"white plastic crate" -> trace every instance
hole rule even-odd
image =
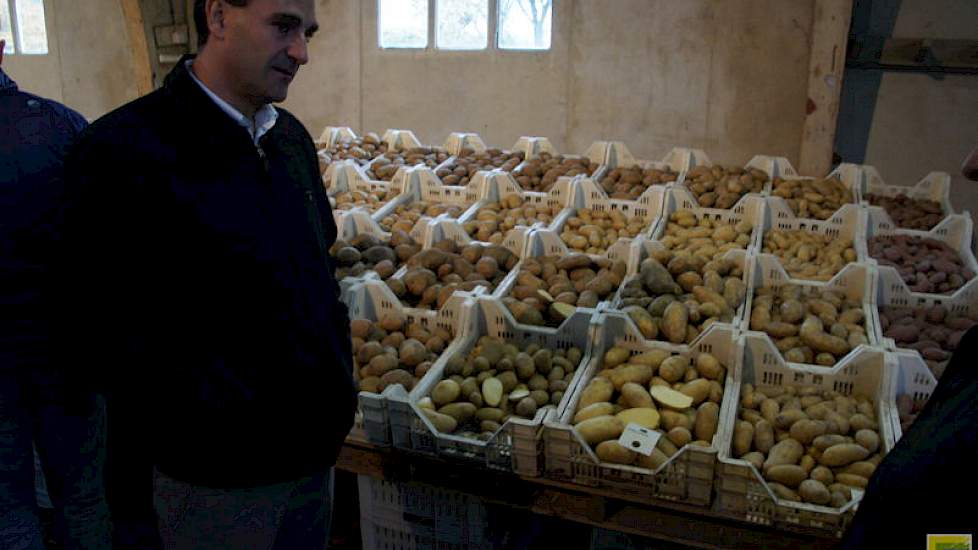
[[[439,233],[436,239],[451,239],[458,243],[478,242],[464,230],[465,223],[476,220],[479,210],[491,203],[497,203],[504,198],[514,194],[520,196],[525,204],[545,206],[551,208],[561,208],[572,202],[576,194],[576,182],[569,178],[560,178],[553,188],[548,193],[530,192],[522,191],[509,174],[502,172],[481,172],[476,175],[477,180],[484,181],[490,198],[484,198],[473,204],[456,220],[445,218],[439,221],[437,225]],[[547,229],[558,223],[558,214],[550,224],[536,222],[528,226],[518,225],[508,231],[504,236],[504,245],[515,250],[520,250],[521,257],[525,252],[531,232],[536,229]]]
[[[362,547],[366,549],[415,550],[435,548],[449,550],[492,548],[487,532],[488,512],[485,502],[475,496],[430,485],[418,483],[401,483],[376,479],[361,475],[358,478]]]
[[[382,142],[388,145],[389,150],[398,151],[414,148],[423,147],[422,143],[411,130],[397,129],[387,129],[382,137]]]
[[[324,181],[329,181],[329,185],[326,189],[328,195],[333,196],[346,191],[381,192],[389,194],[391,190],[391,186],[389,182],[368,179],[365,170],[352,159],[346,159],[331,164],[324,175]],[[401,190],[395,190],[395,194],[400,194]]]
[[[396,211],[398,207],[420,202],[435,205],[454,205],[462,208],[463,212],[481,197],[480,185],[474,181],[466,186],[444,186],[431,169],[422,165],[403,167],[397,173],[391,183],[391,188],[400,193],[395,200],[391,201],[373,213],[372,218],[378,222]],[[423,216],[422,220],[432,220],[433,216]]]
[[[862,196],[865,206],[871,206],[867,197],[870,194],[894,197],[901,195],[905,195],[910,198],[934,201],[941,205],[942,212],[946,216],[955,213],[950,198],[951,179],[949,174],[942,172],[930,172],[914,184],[910,186],[898,185],[890,185],[884,182],[876,168],[868,165],[856,165],[861,173],[863,182]],[[886,220],[890,227],[897,227],[890,218]],[[890,217],[884,212],[884,216]]]
[[[605,256],[630,262],[631,252],[623,257],[619,251],[634,247],[638,238],[651,236],[656,228],[662,215],[663,204],[665,201],[666,189],[653,187],[643,194],[641,201],[630,201],[596,196],[583,190],[594,184],[588,180],[580,179],[578,183],[579,189],[583,191],[583,207],[566,211],[546,230],[537,231],[543,238],[547,250],[546,254],[564,254],[570,251],[560,237],[567,220],[577,215],[577,209],[589,209],[595,212],[619,212],[627,218],[639,217],[646,222],[646,226],[635,238],[619,237],[618,241],[602,254],[598,255],[588,254],[593,257]],[[554,242],[554,237],[563,248],[557,246]]]
[[[316,143],[327,147],[331,147],[337,143],[351,141],[355,140],[358,136],[351,128],[347,127],[327,126],[323,131]]]
[[[780,360],[784,360],[771,337],[767,333],[750,330],[750,321],[756,290],[760,288],[779,288],[786,285],[800,286],[807,291],[811,289],[835,290],[844,294],[847,299],[861,302],[864,318],[864,325],[869,346],[880,347],[879,337],[875,315],[874,295],[877,282],[877,276],[874,266],[868,263],[849,263],[828,282],[819,282],[802,279],[791,279],[784,270],[777,258],[769,254],[753,255],[754,264],[750,272],[751,281],[748,287],[748,296],[741,327],[742,331],[753,333],[756,337],[767,340],[779,355]],[[831,367],[799,363],[786,363],[793,368],[802,368],[809,367],[824,372]],[[868,345],[859,345],[838,361],[836,367],[844,362]]]
[[[521,136],[511,149],[512,151],[522,151],[526,158],[533,158],[545,152],[554,155],[558,155],[557,151],[548,138],[543,137]]]
[[[880,276],[875,287],[874,315],[875,331],[881,346],[890,351],[909,354],[916,357],[916,361],[927,366],[919,351],[910,348],[900,347],[893,339],[885,337],[880,320],[880,312],[886,307],[928,308],[934,306],[942,306],[946,308],[949,314],[971,317],[978,317],[978,287],[972,282],[968,283],[956,293],[949,295],[911,293],[898,276],[891,276],[888,283]],[[877,272],[881,269],[877,266]]]
[[[721,412],[729,408],[727,401],[735,394],[730,390],[736,384],[743,348],[733,326],[718,323],[711,326],[693,347],[681,354],[693,357],[705,352],[714,355],[727,370],[718,428],[709,448],[687,444],[656,471],[638,467],[601,462],[595,453],[573,427],[573,418],[584,389],[589,381],[600,371],[601,358],[613,345],[639,352],[662,348],[657,342],[651,343],[645,340],[626,316],[619,314],[605,314],[599,316],[590,360],[584,373],[567,403],[549,416],[544,425],[545,477],[616,492],[635,498],[673,500],[706,507],[711,501],[717,452],[728,418]]]
[[[427,311],[404,308],[385,284],[377,279],[364,279],[351,288],[346,301],[350,319],[365,319],[377,321],[389,314],[395,314],[424,327],[441,328],[455,336],[433,365],[431,371],[465,336],[466,332],[472,332],[474,299],[463,296],[452,296],[440,311]],[[358,409],[351,434],[355,440],[362,436],[364,440],[379,446],[391,445],[390,425],[385,395],[393,388],[389,388],[380,394],[363,391],[358,393]],[[358,369],[354,369],[354,379],[359,381]],[[416,383],[415,387],[420,385],[423,378]]]
[[[868,258],[865,235],[866,235],[867,217],[865,210],[856,204],[845,204],[828,220],[815,220],[796,217],[784,201],[769,197],[764,200],[765,206],[760,216],[759,230],[755,231],[753,247],[756,252],[762,252],[765,238],[770,230],[795,231],[801,230],[851,242],[856,254],[858,262],[866,262]]]
[[[758,471],[749,462],[731,456],[732,440],[735,422],[739,415],[741,384],[749,383],[762,392],[765,387],[816,386],[845,395],[863,395],[875,400],[882,449],[889,453],[895,442],[892,427],[895,406],[890,400],[892,388],[884,352],[865,346],[829,370],[812,366],[788,366],[783,362],[779,353],[769,339],[759,337],[755,332],[742,335],[745,353],[738,379],[723,401],[728,407],[720,416],[726,419],[717,468],[715,510],[721,514],[748,522],[778,528],[800,528],[820,531],[840,537],[854,514],[859,498],[855,498],[840,509],[783,500],[776,497]]]
[[[926,364],[916,351],[899,350],[894,352],[888,352],[886,356],[891,382],[889,401],[893,404],[893,414],[891,415],[894,444],[899,441],[903,434],[896,402],[897,397],[905,394],[910,396],[916,408],[922,408],[930,398],[936,388],[938,382]]]
[[[837,178],[851,194],[852,200],[845,204],[862,205],[862,197],[861,192],[863,176],[856,165],[850,164],[841,164],[823,178],[815,178],[807,176],[787,175],[780,176],[781,180],[792,181]],[[771,190],[771,195],[767,200],[774,212],[778,213],[781,218],[781,213],[786,212],[792,217],[796,217],[784,197],[774,195],[774,185],[772,177]]]
[[[883,235],[906,235],[934,239],[945,243],[958,253],[965,267],[978,274],[978,262],[972,249],[973,223],[969,214],[953,214],[948,216],[930,231],[920,231],[894,228],[884,210],[879,207],[870,207],[866,235],[866,247],[873,237]],[[967,299],[978,294],[978,275],[973,277],[957,290],[949,294],[912,292],[894,267],[879,264],[875,258],[868,257],[868,251],[867,256],[876,266],[879,273],[881,291],[896,297],[905,296],[912,300],[937,299],[943,297],[960,297]],[[893,303],[890,299],[885,303]]]
[[[718,209],[701,207],[688,189],[680,186],[674,186],[664,191],[663,204],[659,222],[651,233],[652,240],[660,240],[664,237],[673,213],[682,210],[692,212],[697,220],[707,219],[716,222],[720,222],[728,224],[736,224],[742,221],[749,221],[752,226],[752,243],[749,250],[753,249],[761,223],[765,205],[763,197],[752,195],[745,195],[732,209]]]
[[[551,405],[539,408],[534,419],[511,418],[487,442],[438,432],[417,406],[417,401],[430,393],[434,386],[444,377],[443,363],[434,366],[415,391],[408,395],[397,385],[389,398],[393,443],[396,448],[412,452],[464,461],[473,461],[490,469],[514,472],[519,475],[534,477],[539,476],[542,469],[540,430],[543,420],[555,407]],[[479,297],[472,326],[477,329],[469,333],[455,350],[455,354],[466,355],[483,335],[497,337],[520,346],[535,343],[547,349],[566,349],[577,346],[582,352],[582,360],[561,402],[557,405],[556,410],[562,410],[579,382],[590,359],[592,340],[592,324],[596,318],[579,310],[557,328],[535,327],[517,324],[508,310],[498,299]],[[446,353],[442,355],[446,363],[450,356]]]
[[[642,261],[650,256],[653,251],[664,249],[663,245],[657,241],[642,240],[638,242],[629,265],[627,274],[608,306],[601,309],[619,310],[623,308],[622,303],[621,290],[629,281],[638,276]],[[740,249],[726,251],[722,258],[727,260],[731,260],[743,270],[742,280],[749,293],[753,263],[750,251]],[[748,307],[748,297],[746,294],[744,301],[737,309],[733,318],[729,323],[735,327],[740,328]],[[654,340],[658,344],[677,353],[688,350],[689,346],[672,344],[666,341]],[[693,345],[697,344],[695,339]]]
[[[547,231],[534,230],[529,234],[527,248],[523,258],[539,258],[545,256],[555,255],[561,257],[571,254],[564,244],[553,232]],[[614,261],[621,260],[628,264],[634,261],[633,256],[637,254],[638,239],[636,242],[620,241],[611,247],[605,257]],[[516,284],[522,264],[521,260],[507,276],[491,296],[502,299],[509,296]],[[600,310],[611,309],[610,299],[600,302],[593,308],[577,307],[577,311],[589,315],[596,315]],[[503,304],[504,309],[509,313],[508,308]]]
[[[458,155],[463,148],[467,148],[477,152],[484,152],[487,148],[486,144],[477,133],[457,132],[452,132],[446,139],[443,146],[452,156]]]

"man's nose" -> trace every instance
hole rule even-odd
[[[308,51],[308,44],[305,36],[300,35],[292,41],[287,50],[287,55],[299,65],[303,65],[309,62]]]

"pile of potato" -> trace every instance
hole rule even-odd
[[[387,151],[370,165],[367,174],[370,179],[388,181],[392,180],[398,169],[402,166],[424,165],[433,169],[450,157],[445,149],[439,148],[418,147],[400,151]]]
[[[896,307],[884,307],[879,310],[880,324],[884,337],[893,339],[898,347],[918,350],[936,378],[940,379],[953,352],[957,349],[964,334],[978,322],[978,316],[967,316],[951,314],[945,306],[937,305],[924,308]]]
[[[460,249],[453,240],[442,240],[434,248],[422,250],[406,261],[408,269],[401,279],[388,279],[387,284],[405,306],[439,310],[455,291],[471,291],[480,286],[491,292],[500,284],[505,276],[518,262],[519,258],[508,249],[502,246],[470,244]]]
[[[535,344],[518,346],[495,337],[482,336],[466,357],[459,353],[449,359],[444,371],[444,378],[432,390],[430,395],[418,401],[418,406],[439,432],[456,434],[474,439],[487,440],[512,417],[533,419],[541,407],[559,405],[582,360],[582,350],[575,348],[550,350]]]
[[[697,219],[695,214],[688,210],[678,210],[669,216],[669,222],[659,241],[667,249],[677,253],[683,253],[702,257],[708,260],[722,256],[729,250],[745,249],[749,246],[753,227],[749,221],[745,220],[732,224],[707,218]]]
[[[655,350],[634,353],[625,348],[613,347],[604,354],[602,368],[583,390],[573,420],[574,429],[603,462],[628,465],[655,470],[687,444],[710,447],[718,427],[726,370],[714,356],[708,353],[700,353],[693,359],[685,355],[672,355],[669,351]],[[663,434],[649,457],[618,444],[618,439],[630,422]]]
[[[348,242],[337,238],[329,253],[335,262],[335,278],[340,279],[350,276],[359,276],[369,269],[375,271],[381,279],[388,279],[398,268],[401,264],[420,252],[422,248],[406,232],[395,230],[387,243],[373,235],[364,233],[356,235]]]
[[[885,235],[872,238],[869,242],[869,253],[880,265],[891,266],[897,270],[911,292],[934,293],[951,293],[960,288],[975,275],[964,263],[958,253],[944,242],[934,239],[903,235]]]
[[[480,153],[464,147],[451,163],[437,170],[436,174],[442,181],[444,185],[455,185],[464,186],[473,178],[478,171],[483,170],[487,171],[499,168],[507,172],[513,171],[524,158],[524,153],[517,151],[508,151],[492,148]]]
[[[352,348],[359,381],[358,386],[361,391],[379,393],[391,384],[402,384],[407,391],[411,390],[417,382],[430,368],[452,339],[452,335],[442,328],[426,329],[419,323],[407,321],[400,315],[388,314],[376,322],[365,319],[355,319],[351,321]]]
[[[340,141],[335,143],[330,147],[319,148],[319,156],[322,168],[324,162],[327,167],[333,162],[348,159],[354,159],[358,165],[364,165],[374,158],[381,155],[387,151],[387,145],[381,142],[381,137],[377,134],[369,131],[366,135],[347,141]]]
[[[377,223],[386,233],[395,230],[410,231],[422,217],[432,218],[446,213],[453,218],[458,218],[464,211],[463,207],[456,205],[431,203],[419,201],[399,206]]]
[[[388,191],[378,189],[369,192],[357,190],[341,192],[335,195],[332,205],[333,209],[338,210],[351,210],[357,207],[363,208],[372,213],[380,208],[389,200],[395,197]]]
[[[637,216],[628,217],[620,211],[616,210],[609,212],[581,208],[564,223],[560,236],[563,242],[571,249],[589,254],[600,255],[604,253],[621,238],[631,239],[648,230],[653,220]]]
[[[592,163],[587,157],[573,158],[562,155],[555,156],[548,153],[541,153],[539,156],[529,159],[513,172],[513,176],[521,187],[527,191],[548,192],[560,176],[572,177],[580,174],[591,175],[598,167],[598,163]]]
[[[813,179],[811,178],[786,180],[781,178],[774,178],[771,195],[784,198],[795,215],[802,218],[812,218],[822,220],[829,219],[843,204],[854,203],[854,198],[852,194],[838,177]]]
[[[865,315],[860,302],[847,299],[841,292],[794,285],[784,285],[779,288],[759,288],[755,290],[750,317],[750,329],[767,333],[772,339],[786,361],[831,366],[857,346],[868,343]]]
[[[748,169],[740,167],[726,167],[718,166],[696,166],[688,172],[686,178],[686,184],[696,198],[700,206],[712,208],[727,209],[731,208],[745,195],[749,193],[761,193],[770,177],[764,172],[755,168]]]
[[[864,489],[884,454],[876,411],[871,400],[863,396],[852,397],[811,386],[756,389],[750,384],[743,384],[741,391],[739,418],[734,427],[731,456],[751,463],[764,478],[779,499],[840,508],[851,500],[853,489]]]
[[[932,200],[911,198],[903,194],[893,197],[871,193],[866,195],[866,199],[871,205],[883,207],[897,227],[919,230],[928,231],[934,227],[945,217],[940,203]]]
[[[518,323],[556,327],[573,314],[577,307],[595,308],[599,301],[610,299],[621,283],[627,268],[623,260],[613,261],[607,258],[592,259],[586,255],[577,253],[563,256],[528,257],[521,263],[516,282],[509,296],[504,297],[503,301]]]
[[[504,197],[501,201],[487,204],[478,210],[475,219],[464,224],[465,231],[473,238],[482,242],[491,242],[495,244],[501,244],[507,232],[518,226],[523,226],[527,227],[539,222],[549,225],[560,212],[561,208],[534,204],[524,201],[518,194],[512,194]]]
[[[771,229],[764,236],[762,252],[772,254],[778,257],[786,272],[793,278],[821,281],[828,281],[848,263],[856,261],[858,257],[852,239],[835,238],[830,235],[815,233],[805,229],[793,230]]]
[[[732,261],[721,259],[708,260],[702,256],[674,253],[670,251],[661,251],[642,261],[638,275],[625,283],[620,293],[622,306],[646,339],[667,341],[676,344],[688,344],[715,322],[730,322],[746,297],[746,286],[743,280],[743,268]]]
[[[635,200],[650,187],[654,185],[663,185],[677,181],[679,175],[667,167],[663,169],[653,168],[643,168],[637,164],[630,167],[617,167],[606,174],[599,184],[609,197],[615,199]]]

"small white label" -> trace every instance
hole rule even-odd
[[[853,501],[859,502],[862,498],[864,494],[864,490],[856,488],[850,488],[850,489],[852,496]]]
[[[643,427],[635,423],[628,423],[618,441],[619,444],[632,451],[648,456],[652,453],[662,435],[660,432]]]

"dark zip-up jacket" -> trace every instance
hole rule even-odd
[[[68,180],[63,228],[64,276],[55,291],[71,343],[68,358],[78,354],[80,372],[93,375],[108,398],[109,414],[126,414],[143,423],[157,469],[171,477],[204,486],[237,488],[291,480],[331,466],[352,423],[355,406],[349,321],[327,258],[337,231],[320,181],[314,143],[297,118],[281,108],[276,125],[255,144],[248,132],[221,110],[191,78],[183,59],[167,77],[163,88],[124,106],[93,123],[65,163]]]
[[[21,91],[13,80],[0,69],[0,311],[0,369],[14,368],[31,369],[51,366],[50,351],[50,328],[41,306],[41,291],[50,260],[50,228],[60,186],[60,177],[64,159],[70,146],[88,123],[80,114],[54,101]]]

